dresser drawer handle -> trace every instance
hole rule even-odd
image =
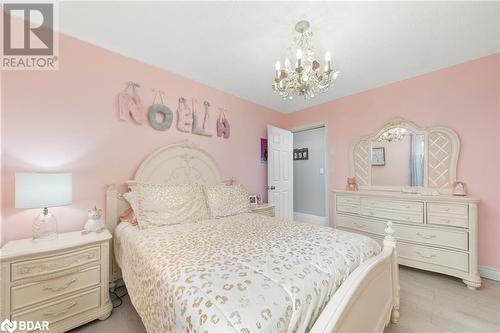
[[[424,235],[418,232],[417,231],[416,235],[424,239],[432,239],[436,237],[436,235]]]
[[[77,278],[73,278],[64,285],[60,286],[55,286],[45,285],[43,286],[43,290],[50,290],[54,292],[56,292],[61,291],[66,289],[72,284],[76,282],[77,282]]]
[[[57,317],[63,315],[69,311],[69,310],[77,305],[77,301],[73,301],[65,308],[61,310],[57,311],[50,310],[43,313],[43,315],[48,316]]]
[[[415,252],[415,253],[420,256],[426,259],[436,258],[435,257],[437,256],[433,254],[429,255],[425,255],[421,253],[418,251]]]

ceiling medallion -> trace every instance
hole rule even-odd
[[[293,99],[294,96],[303,96],[306,100],[311,98],[320,93],[326,92],[338,75],[338,72],[333,70],[330,51],[325,53],[325,63],[323,72],[320,69],[321,65],[319,61],[315,58],[314,49],[312,45],[312,33],[309,21],[301,21],[296,24],[295,29],[298,34],[294,39],[294,43],[290,50],[290,54],[295,47],[295,62],[292,66],[289,55],[286,57],[283,68],[278,60],[275,65],[275,79],[272,87],[275,92],[284,99]]]

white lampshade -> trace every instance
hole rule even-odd
[[[68,205],[72,203],[72,173],[15,173],[15,208],[44,208]]]

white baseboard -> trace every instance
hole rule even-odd
[[[500,281],[500,269],[484,266],[480,266],[479,268],[479,272],[481,277],[486,278],[497,281]]]
[[[316,216],[316,215],[294,212],[294,220],[302,222],[315,224],[324,226],[328,226],[329,224],[327,218],[323,216]]]

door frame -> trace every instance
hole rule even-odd
[[[325,196],[325,217],[329,226],[330,224],[330,193],[329,189],[330,177],[330,172],[329,143],[328,145],[329,132],[328,121],[324,120],[324,121],[315,122],[291,128],[290,131],[294,134],[301,131],[310,130],[323,127],[325,128],[324,138],[325,156],[325,182],[324,186]]]

